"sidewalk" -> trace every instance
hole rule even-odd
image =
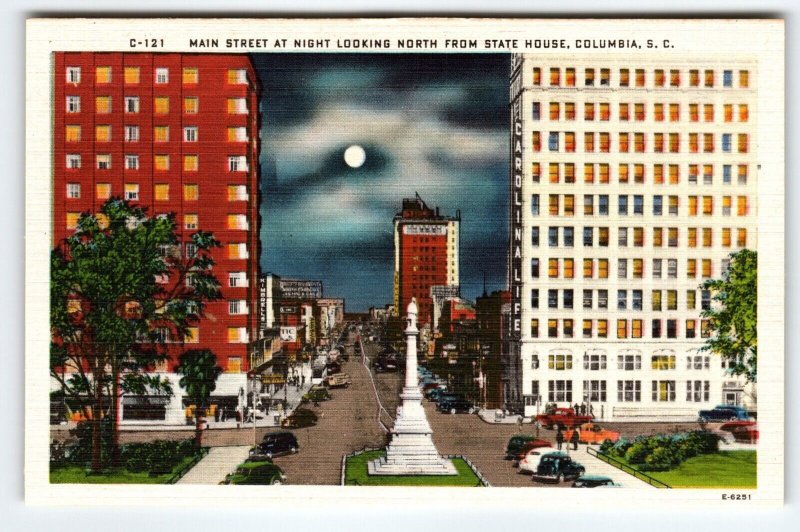
[[[208,454],[203,458],[189,471],[178,482],[178,484],[217,484],[225,479],[225,476],[230,473],[247,458],[250,448],[249,446],[233,446],[231,447],[217,447],[211,448]]]
[[[161,423],[137,424],[123,423],[119,425],[121,431],[162,431],[166,430],[189,431],[195,431],[195,424],[167,424]],[[289,386],[286,391],[287,409],[285,416],[290,415],[300,404],[303,395],[308,392],[312,385],[309,377],[299,389],[294,386]],[[248,420],[243,423],[238,422],[234,419],[230,419],[223,422],[208,418],[207,423],[207,430],[246,428],[253,429],[253,420]],[[256,428],[280,427],[280,421],[276,421],[276,416],[279,416],[279,412],[272,408],[269,413],[259,412],[256,421]],[[283,400],[285,391],[281,390],[276,394],[275,399]]]
[[[653,486],[632,475],[621,470],[589,454],[587,450],[588,445],[580,444],[577,451],[570,449],[569,452],[572,458],[579,463],[585,466],[587,475],[600,475],[609,477],[621,485],[622,488],[645,489],[658,489]]]

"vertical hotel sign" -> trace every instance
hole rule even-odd
[[[510,210],[510,237],[509,283],[511,294],[511,316],[510,331],[512,339],[519,340],[521,335],[522,261],[522,233],[523,205],[522,196],[523,170],[523,128],[521,108],[521,58],[515,53],[511,60],[510,109],[512,129],[511,133]]]

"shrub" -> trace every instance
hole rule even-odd
[[[69,432],[76,440],[72,443],[67,445],[65,452],[65,461],[71,464],[83,467],[87,467],[91,464],[92,458],[92,421],[80,421],[77,426]],[[101,462],[105,465],[110,461],[112,450],[112,425],[111,418],[107,417],[101,421]]]
[[[178,441],[171,441],[159,440],[147,443],[133,443],[122,446],[121,451],[122,462],[130,472],[149,472],[155,474],[161,474],[171,472],[174,467],[184,458],[191,455],[194,451],[193,440],[187,439]]]
[[[640,464],[644,463],[647,456],[651,451],[650,449],[644,441],[639,441],[630,446],[625,453],[624,457],[627,462],[631,464]]]
[[[616,454],[613,449],[615,444],[610,440],[607,440],[603,441],[599,448],[599,452],[603,454],[609,455],[613,453],[614,454]]]
[[[645,471],[666,471],[681,463],[674,448],[665,446],[663,447],[656,447],[645,459],[644,464],[641,465],[641,469]]]

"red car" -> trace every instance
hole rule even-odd
[[[546,413],[536,416],[535,420],[539,425],[549,429],[556,427],[571,428],[593,420],[595,416],[589,415],[580,415],[576,414],[575,410],[571,408],[556,408]]]
[[[731,433],[735,441],[741,443],[757,443],[759,438],[759,432],[757,422],[753,421],[732,421],[723,424],[719,430]]]

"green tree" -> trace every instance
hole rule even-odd
[[[101,445],[101,420],[110,416],[112,423],[112,455],[117,455],[119,411],[117,405],[122,393],[172,395],[170,382],[149,370],[168,359],[169,343],[182,343],[203,312],[204,302],[219,298],[219,283],[210,270],[214,264],[210,249],[220,246],[210,233],[199,231],[186,238],[194,250],[184,258],[173,214],[148,218],[144,209],[113,197],[103,205],[97,214],[83,213],[79,219],[75,233],[57,245],[51,254],[51,344],[50,373],[61,385],[65,395],[92,423],[92,471],[99,472],[104,466]]]
[[[731,375],[744,375],[749,382],[756,382],[757,378],[757,252],[744,249],[730,255],[730,266],[721,279],[711,279],[704,282],[702,288],[711,291],[713,301],[717,303],[703,312],[702,316],[710,320],[711,335],[701,350],[717,353],[728,362]]]
[[[212,351],[205,349],[198,350],[188,350],[179,357],[179,366],[175,369],[181,376],[179,383],[185,390],[191,401],[195,406],[195,417],[196,427],[195,446],[200,449],[202,442],[202,429],[205,412],[209,405],[210,394],[216,389],[216,380],[223,371],[221,367],[217,366],[217,357]]]

